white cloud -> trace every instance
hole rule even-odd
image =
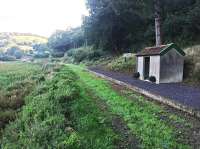
[[[0,0],[0,32],[29,32],[42,35],[48,36],[57,29],[65,29],[69,26],[74,27],[81,25],[81,18],[83,14],[87,14],[87,11],[85,5],[85,0]]]

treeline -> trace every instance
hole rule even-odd
[[[66,31],[56,31],[48,40],[48,46],[52,49],[53,49],[52,54],[55,58],[56,57],[64,56],[64,53],[68,50],[72,48],[77,48],[83,46],[85,37],[84,36],[84,32],[82,28],[73,28],[75,29],[70,29]]]
[[[92,45],[96,48],[105,49],[103,50],[111,51],[115,53],[119,53],[133,51],[139,51],[142,47],[155,45],[155,31],[154,20],[155,16],[154,3],[156,1],[142,0],[87,0],[87,5],[89,12],[89,16],[84,17],[82,27],[66,31],[57,32],[50,37],[49,41],[49,45],[56,51],[63,52],[67,50],[72,48],[76,48],[85,45]],[[161,6],[161,15],[162,31],[163,43],[175,42],[176,43],[183,47],[194,44],[199,43],[200,35],[200,0],[160,0]]]

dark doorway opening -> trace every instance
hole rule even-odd
[[[144,79],[148,79],[149,77],[150,63],[150,57],[145,57],[144,62]]]

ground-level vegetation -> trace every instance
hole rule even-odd
[[[189,148],[190,144],[184,136],[185,135],[181,127],[190,129],[192,128],[192,124],[186,121],[182,118],[172,113],[169,113],[163,109],[159,106],[148,101],[143,97],[139,95],[129,92],[133,96],[133,100],[129,100],[128,98],[123,95],[119,94],[119,90],[115,90],[110,83],[104,80],[98,78],[81,68],[76,66],[70,65],[70,66],[79,76],[83,83],[84,81],[84,86],[87,86],[94,95],[107,105],[109,110],[114,114],[122,118],[126,123],[132,134],[134,134],[139,141],[139,147],[142,148]],[[181,125],[180,129],[175,127],[174,123],[179,124]],[[124,92],[128,92],[125,89]]]
[[[15,121],[8,124],[2,133],[1,142],[1,148],[103,148],[114,148],[113,142],[117,139],[117,136],[110,127],[111,123],[104,121],[105,114],[99,110],[97,106],[91,102],[92,98],[82,87],[77,75],[73,71],[66,67],[60,68],[57,67],[57,69],[54,69],[54,73],[46,79],[39,83],[28,96],[24,99],[25,105],[21,109]]]
[[[37,83],[38,79],[42,76],[42,71],[41,66],[32,64],[14,63],[0,63],[0,130],[2,130],[8,122],[13,120],[16,118],[17,112],[21,106],[25,103],[24,99],[26,95],[30,93],[33,88]]]
[[[134,73],[136,73],[136,65],[137,61],[136,58],[135,53],[126,53],[123,55],[114,55],[111,53],[103,51],[99,48],[98,50],[91,46],[87,47],[83,47],[75,49],[71,49],[67,51],[64,57],[59,59],[60,62],[68,63],[85,65],[89,67],[100,67],[100,68],[108,71],[112,71],[124,73],[133,76]],[[199,71],[200,73],[200,61],[199,56],[200,46],[196,44],[196,46],[189,47],[184,49],[185,53],[186,52],[184,68],[184,83],[188,85],[197,86],[199,86],[200,84]]]
[[[195,148],[197,144],[195,136],[191,133],[197,127],[193,126],[199,124],[199,120],[190,121],[183,115],[170,112],[158,104],[149,101],[144,97],[121,87],[96,77],[88,72],[83,67],[72,65],[60,65],[50,64],[43,66],[36,64],[9,64],[2,64],[2,66],[16,66],[9,71],[16,71],[20,69],[19,75],[26,74],[22,66],[28,70],[33,70],[24,78],[33,78],[34,82],[31,86],[23,85],[23,90],[29,90],[23,99],[24,103],[22,108],[21,105],[16,112],[15,120],[6,125],[1,135],[1,148],[55,148],[86,149],[91,148],[98,149],[131,148],[141,148],[148,149],[161,148],[165,149],[170,148],[184,149]],[[21,71],[25,73],[20,74]]]

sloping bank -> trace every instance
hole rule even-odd
[[[3,134],[0,144],[0,148],[7,149],[16,149],[27,148],[32,149],[53,148],[65,148],[74,149],[79,148],[83,149],[90,148],[100,148],[105,149],[114,148],[113,142],[117,137],[115,133],[112,130],[109,125],[109,121],[105,123],[103,120],[105,116],[103,112],[100,111],[96,105],[91,102],[91,99],[86,93],[80,85],[81,83],[77,75],[73,72],[67,67],[64,67],[60,70],[56,70],[59,72],[55,72],[52,79],[47,80],[38,86],[26,99],[26,105],[22,109],[17,120],[9,124],[6,128]]]
[[[113,90],[112,86],[106,81],[96,77],[78,66],[70,65],[69,66],[75,73],[79,75],[82,82],[86,86],[92,91],[94,95],[106,102],[108,106],[113,113],[118,115],[124,119],[133,134],[134,134],[140,139],[141,143],[141,148],[150,149],[159,149],[157,148],[164,149],[180,149],[191,148],[182,140],[182,137],[173,125],[169,125],[165,120],[158,116],[165,111],[159,106],[145,101],[143,97],[135,95],[135,101],[128,100],[125,96],[120,95],[117,91]],[[173,118],[174,122],[179,123],[185,123],[186,125],[190,125],[185,122],[177,116],[172,114],[173,115],[168,115],[169,119]]]

